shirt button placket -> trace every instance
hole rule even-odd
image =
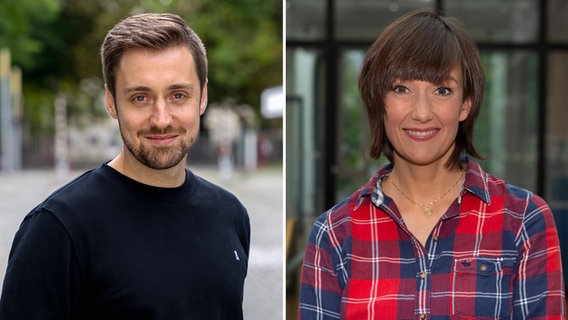
[[[419,279],[420,277],[421,281],[424,281],[427,277],[427,273],[426,271],[422,271],[419,275]],[[424,320],[422,319],[427,319],[427,315],[426,313],[422,313],[419,315],[419,319]]]

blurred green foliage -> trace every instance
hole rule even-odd
[[[107,31],[120,20],[129,15],[146,12],[172,12],[181,16],[200,36],[206,45],[209,59],[209,99],[211,103],[230,101],[239,105],[251,105],[258,113],[260,108],[260,93],[266,88],[282,84],[282,0],[57,0],[20,0],[16,1],[0,0],[0,47],[6,47],[11,50],[13,64],[22,68],[24,85],[24,119],[26,128],[30,134],[42,134],[52,130],[54,95],[64,93],[68,98],[68,113],[70,121],[80,123],[83,117],[104,115],[104,107],[101,100],[104,85],[102,78],[99,49]]]

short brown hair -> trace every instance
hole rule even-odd
[[[125,50],[134,48],[165,49],[179,45],[186,45],[192,54],[202,90],[207,80],[207,60],[205,48],[201,40],[195,32],[190,28],[186,24],[178,15],[166,13],[161,14],[155,13],[147,13],[132,16],[125,19],[116,24],[108,33],[105,38],[101,47],[101,55],[104,80],[113,97],[115,96],[116,74],[116,69]]]
[[[457,68],[461,71],[463,82],[463,101],[471,100],[471,110],[467,118],[459,124],[454,153],[445,165],[449,168],[461,167],[461,154],[466,153],[477,158],[481,158],[473,146],[473,136],[474,124],[484,97],[485,83],[478,50],[476,44],[466,32],[463,26],[457,19],[443,16],[431,9],[419,9],[402,16],[387,27],[371,46],[365,57],[359,79],[359,87],[362,99],[366,109],[370,125],[371,135],[370,157],[378,159],[383,153],[392,163],[394,159],[392,147],[386,136],[384,125],[385,113],[385,96],[392,88],[395,81],[422,80],[437,84],[441,84],[450,77],[450,73]]]

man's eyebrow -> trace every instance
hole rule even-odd
[[[168,87],[169,90],[175,90],[184,89],[192,91],[195,87],[193,84],[189,83],[181,83],[177,84],[173,84]],[[146,86],[130,86],[132,87],[127,87],[125,88],[126,92],[148,92],[152,91],[152,89]]]
[[[125,90],[127,92],[135,92],[140,91],[147,92],[152,90],[148,87],[144,86],[133,86],[131,87],[126,87]]]
[[[181,83],[179,84],[173,84],[168,87],[168,89],[173,90],[184,89],[192,91],[195,87],[192,83]]]

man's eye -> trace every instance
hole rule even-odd
[[[138,96],[134,96],[133,99],[134,102],[142,102],[146,101],[146,97],[142,95],[136,95]]]
[[[185,98],[185,95],[182,93],[175,93],[173,96],[173,98],[178,100],[181,99]]]

